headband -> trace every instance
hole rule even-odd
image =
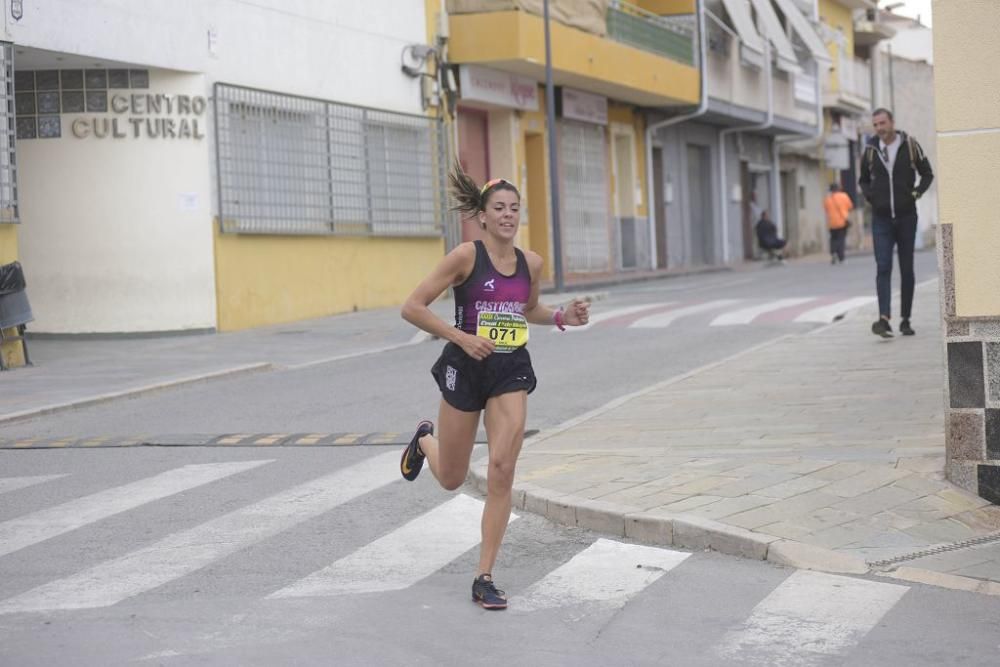
[[[505,179],[501,178],[495,178],[486,182],[482,187],[480,193],[481,198],[489,189],[502,183],[506,183],[512,185],[510,182]]]

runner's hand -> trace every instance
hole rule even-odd
[[[587,324],[589,320],[589,309],[590,305],[589,301],[581,299],[575,299],[565,308],[563,316],[565,324],[571,326],[581,326]]]
[[[459,341],[458,343],[464,352],[477,361],[481,361],[494,352],[495,346],[493,342],[485,338],[466,333]]]

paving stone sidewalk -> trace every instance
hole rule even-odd
[[[919,289],[914,307],[916,336],[882,340],[869,333],[875,310],[855,311],[842,321],[807,334],[792,335],[627,397],[528,441],[519,460],[515,504],[561,521],[648,541],[725,551],[804,567],[847,572],[877,571],[892,576],[1000,594],[1000,561],[1000,508],[944,480],[943,355],[936,283]],[[481,461],[472,475],[482,485],[485,468]],[[955,544],[971,539],[979,546]]]

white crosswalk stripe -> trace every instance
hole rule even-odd
[[[830,323],[837,317],[845,313],[850,310],[874,303],[876,301],[875,297],[855,297],[833,303],[808,310],[797,316],[793,321],[797,322]]]
[[[316,596],[401,590],[432,574],[479,543],[480,524],[484,503],[461,493],[451,500],[317,572],[271,595],[276,598]],[[512,514],[510,521],[516,520],[518,515]]]
[[[17,490],[61,478],[66,476],[66,474],[56,474],[54,475],[26,476],[20,477],[0,478],[0,494]]]
[[[720,657],[746,664],[780,667],[786,665],[805,666],[824,663],[832,656],[844,654],[861,640],[902,597],[909,587],[803,570],[792,574],[757,606],[744,624],[726,635],[718,649]]]
[[[150,545],[47,582],[0,601],[0,614],[57,612],[108,607],[181,578],[277,534],[371,492],[394,493],[386,487],[398,479],[398,452],[392,451],[295,486],[188,529],[172,533]],[[724,623],[704,629],[710,635],[704,648],[722,664],[817,666],[847,656],[884,618],[909,590],[907,586],[807,571],[794,571],[772,590],[773,583],[755,589],[762,598],[751,611],[732,613]],[[459,493],[404,524],[388,526],[379,536],[306,576],[254,589],[255,578],[249,576],[249,598],[262,602],[260,609],[295,614],[308,610],[309,598],[377,594],[389,596],[420,586],[428,605],[469,604],[467,591],[439,591],[431,578],[480,544],[481,500]],[[578,620],[597,614],[618,613],[664,577],[701,576],[698,564],[675,571],[695,554],[598,538],[583,549],[575,537],[570,559],[543,552],[549,544],[568,544],[557,539],[543,545],[535,543],[538,561],[552,564],[531,570],[529,584],[511,592],[510,610],[516,614],[564,609]],[[0,547],[6,550],[93,523],[97,518],[176,493],[183,476],[189,488],[263,465],[269,461],[244,461],[186,466],[0,524]],[[58,479],[66,475],[0,478],[0,489],[8,491]],[[665,613],[659,595],[646,595],[635,608]],[[295,600],[293,606],[283,602],[263,603],[262,598]],[[705,605],[725,604],[725,600],[706,599]],[[315,604],[336,604],[332,599]]]
[[[691,554],[659,548],[622,543],[600,538],[590,546],[531,586],[524,594],[510,603],[519,611],[532,611],[589,602],[611,607],[621,607],[631,598],[688,558]]]
[[[629,328],[665,328],[680,318],[713,310],[717,310],[739,302],[739,299],[719,299],[676,309],[642,318],[632,323]]]
[[[750,324],[758,317],[765,314],[807,303],[816,299],[810,297],[802,298],[784,298],[723,313],[710,322],[710,326],[724,326]]]
[[[567,327],[566,332],[577,331],[585,331],[600,323],[617,318],[657,309],[661,309],[674,305],[675,302],[661,302],[622,307],[610,310],[593,313],[590,315],[588,324],[577,327]],[[558,328],[553,328],[551,333],[559,333]]]
[[[0,557],[81,527],[140,506],[271,462],[270,460],[253,461],[190,465],[172,470],[116,488],[106,490],[21,517],[0,523]]]
[[[150,546],[98,565],[86,571],[42,585],[0,603],[0,613],[107,607],[195,571],[219,559],[399,479],[398,452],[389,452],[292,488],[183,532],[176,533]]]

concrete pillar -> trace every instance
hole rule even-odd
[[[939,221],[938,241],[945,339],[947,476],[951,481],[1000,505],[1000,259],[1000,229],[997,216],[1000,209],[1000,162],[1000,109],[994,93],[1000,89],[1000,40],[1000,4],[994,0],[934,0],[935,95],[938,143]]]

